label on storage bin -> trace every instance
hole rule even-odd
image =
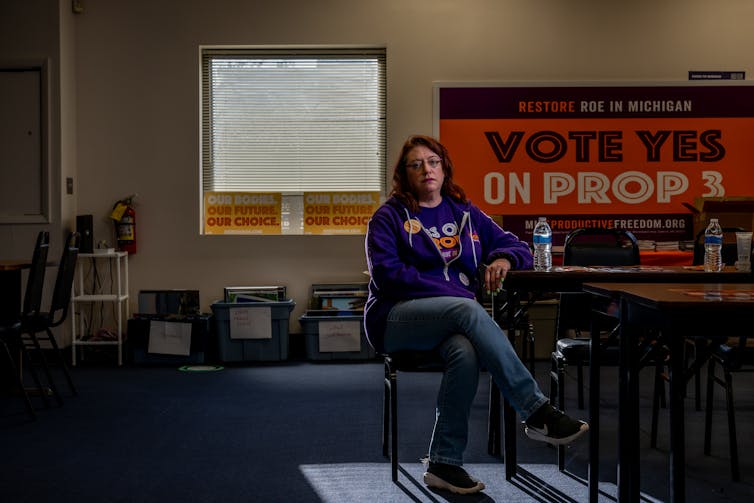
[[[229,322],[230,339],[272,339],[271,307],[234,307],[229,310],[230,317]]]
[[[359,352],[361,349],[361,320],[321,320],[318,327],[319,331],[319,352]]]
[[[149,327],[148,353],[186,356],[190,356],[190,348],[192,327],[192,323],[162,321],[152,320]]]

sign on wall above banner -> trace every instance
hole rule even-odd
[[[578,220],[602,222],[594,225],[629,228],[645,239],[690,239],[690,215],[683,204],[693,204],[695,197],[750,196],[754,181],[754,86],[745,82],[681,82],[668,84],[570,84],[540,85],[518,84],[482,85],[436,84],[435,91],[436,134],[451,153],[455,167],[454,176],[472,201],[490,215],[504,215],[507,229],[530,235],[535,216],[561,217],[567,226]],[[509,222],[524,226],[520,229],[512,229]]]

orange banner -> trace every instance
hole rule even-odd
[[[439,88],[439,137],[451,154],[455,166],[454,177],[473,201],[489,214],[524,215],[673,214],[687,212],[683,203],[692,204],[695,198],[750,195],[754,184],[754,171],[750,168],[754,155],[754,86],[593,86]]]
[[[754,157],[754,118],[656,119],[617,119],[456,120],[443,120],[440,124],[441,139],[453,156],[456,180],[465,188],[467,195],[489,213],[520,214],[542,213],[597,214],[607,211],[613,213],[674,213],[683,211],[683,202],[692,203],[695,197],[719,197],[727,195],[746,195],[754,185],[754,171],[748,168]]]
[[[380,204],[380,192],[306,192],[304,196],[304,234],[314,235],[331,234],[366,234],[367,224],[371,216]]]
[[[204,234],[247,234],[268,235],[281,234],[281,193],[220,192],[204,192]]]

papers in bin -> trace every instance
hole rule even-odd
[[[272,339],[272,311],[271,307],[257,304],[256,307],[234,307],[230,309],[229,331],[231,339]]]
[[[149,330],[148,353],[153,353],[184,356],[189,356],[190,354],[192,323],[151,320]]]
[[[321,320],[318,325],[319,335],[319,352],[359,352],[361,349],[361,320]]]

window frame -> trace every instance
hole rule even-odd
[[[366,191],[379,192],[381,198],[385,194],[387,177],[387,137],[386,118],[387,102],[386,47],[370,46],[213,46],[199,47],[200,69],[200,164],[199,168],[200,234],[208,234],[204,227],[205,212],[204,195],[213,190],[239,192],[238,188],[232,189],[227,188],[215,189],[214,178],[214,146],[212,111],[212,97],[213,89],[209,71],[211,60],[219,58],[248,58],[252,60],[264,59],[279,60],[289,58],[293,61],[344,59],[362,59],[374,60],[377,64],[377,74],[374,113],[371,119],[363,121],[367,124],[364,128],[377,133],[365,133],[353,143],[360,148],[358,142],[364,139],[378,137],[369,146],[368,152],[376,152],[377,161],[369,160],[360,169],[370,177],[360,187],[356,181],[350,189],[322,187],[322,191],[330,192],[342,190],[353,192]],[[278,191],[271,190],[267,187],[248,187],[249,193],[260,193],[279,192],[282,197],[282,217],[284,224],[280,234],[303,235],[304,193],[310,192],[303,181],[296,191],[289,187]],[[332,137],[320,140],[322,146],[332,150]],[[303,167],[291,165],[295,170]]]

